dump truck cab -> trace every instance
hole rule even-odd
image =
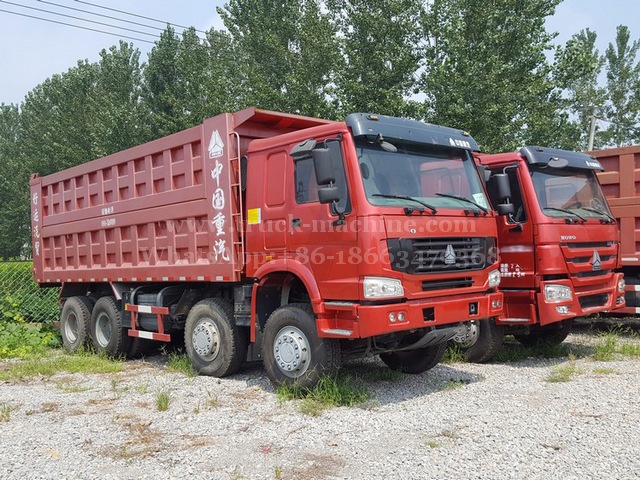
[[[287,282],[285,302],[310,302],[317,317],[318,336],[340,340],[344,354],[379,353],[392,364],[400,362],[404,370],[414,368],[428,345],[443,353],[445,343],[454,336],[470,344],[474,341],[469,322],[496,318],[502,313],[502,295],[497,289],[500,280],[496,252],[496,218],[474,165],[473,154],[479,147],[467,132],[405,119],[369,114],[352,114],[342,122],[252,142],[247,153],[247,239],[247,275],[258,279],[253,298],[260,299],[267,295],[282,297],[280,283]],[[257,307],[257,325],[251,336],[259,335],[267,316]],[[405,349],[401,354],[392,353],[394,349]]]
[[[544,147],[528,146],[515,153],[477,156],[478,162],[492,174],[487,188],[493,205],[501,214],[497,221],[500,251],[501,288],[505,296],[505,312],[497,324],[507,327],[524,344],[535,344],[541,341],[552,344],[561,342],[569,332],[573,318],[613,309],[624,304],[624,281],[621,274],[615,272],[620,266],[620,243],[617,223],[612,215],[595,173],[604,170],[598,160],[586,154]]]

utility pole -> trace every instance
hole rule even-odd
[[[592,114],[590,118],[590,127],[588,145],[587,151],[591,151],[593,148],[594,140],[596,125],[596,108],[594,105],[592,112]]]

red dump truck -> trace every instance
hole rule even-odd
[[[491,155],[476,155],[477,162],[486,172],[488,193],[495,209],[501,214],[497,221],[500,254],[501,288],[505,303],[504,315],[493,322],[487,319],[473,325],[476,336],[490,338],[482,342],[488,347],[483,351],[478,349],[468,358],[473,361],[486,361],[496,353],[505,333],[512,334],[524,345],[531,346],[542,343],[552,345],[561,343],[570,331],[573,318],[614,309],[624,304],[624,281],[621,274],[615,271],[620,265],[620,245],[618,227],[600,187],[596,174],[609,166],[586,154],[544,147],[528,146],[517,152]],[[602,178],[613,178],[614,173],[604,173]]]
[[[351,114],[344,123],[252,109],[215,116],[200,126],[44,177],[32,175],[31,192],[34,275],[40,286],[61,286],[61,332],[65,347],[71,351],[90,341],[97,351],[117,356],[136,356],[148,341],[166,342],[183,335],[189,358],[199,373],[221,377],[235,372],[245,360],[262,360],[272,383],[296,383],[309,388],[324,374],[336,371],[343,356],[379,354],[388,367],[410,373],[423,372],[438,363],[450,338],[466,336],[471,319],[495,318],[502,314],[502,294],[497,291],[500,280],[496,250],[496,222],[472,156],[478,145],[466,132],[383,115]]]
[[[635,146],[587,152],[599,160],[606,171],[597,173],[605,195],[611,207],[612,213],[619,225],[621,245],[621,265],[626,284],[625,291],[626,305],[614,312],[633,315],[640,313],[640,167],[640,144]]]

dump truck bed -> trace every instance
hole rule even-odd
[[[243,210],[241,190],[240,159],[252,139],[263,138],[328,123],[329,121],[252,109],[222,114],[204,121],[202,125],[44,177],[33,174],[31,181],[32,236],[35,280],[39,283],[53,285],[69,282],[126,282],[203,281],[232,282],[241,279],[244,263]]]
[[[623,266],[640,268],[640,145],[628,147],[587,152],[599,160],[605,169],[605,172],[598,173],[599,179],[610,206],[613,214],[619,220],[622,260]]]

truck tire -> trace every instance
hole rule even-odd
[[[98,353],[103,352],[113,358],[126,357],[129,351],[131,341],[131,337],[128,336],[127,329],[123,324],[121,311],[114,297],[109,296],[98,299],[93,309],[91,320],[91,337],[94,348]]]
[[[316,385],[323,376],[336,374],[340,366],[340,346],[338,341],[334,339],[319,338],[317,334],[315,316],[310,305],[306,304],[292,304],[278,308],[272,313],[265,324],[263,336],[262,351],[265,370],[269,378],[274,385],[295,385],[307,390]]]
[[[391,352],[380,354],[380,359],[392,370],[399,371],[403,373],[414,374],[419,374],[429,370],[437,365],[443,357],[447,347],[447,342],[440,344],[407,351]]]
[[[564,341],[571,331],[573,322],[573,319],[567,319],[562,321],[536,328],[532,328],[530,333],[526,335],[514,335],[517,341],[523,345],[529,347],[547,347],[556,346],[560,344]]]
[[[239,369],[246,357],[247,346],[245,337],[236,325],[231,302],[218,298],[209,298],[199,302],[192,307],[187,317],[184,336],[187,354],[193,366],[197,372],[208,376],[221,377],[231,375]]]
[[[467,330],[464,336],[452,338],[452,344],[457,346],[462,352],[467,362],[474,363],[483,363],[489,361],[494,358],[501,348],[504,340],[504,328],[496,324],[493,318],[470,321]]]
[[[86,345],[90,340],[91,311],[93,307],[93,302],[87,297],[79,296],[69,298],[65,301],[61,312],[60,321],[60,330],[64,349],[68,352],[72,353],[77,351]]]

